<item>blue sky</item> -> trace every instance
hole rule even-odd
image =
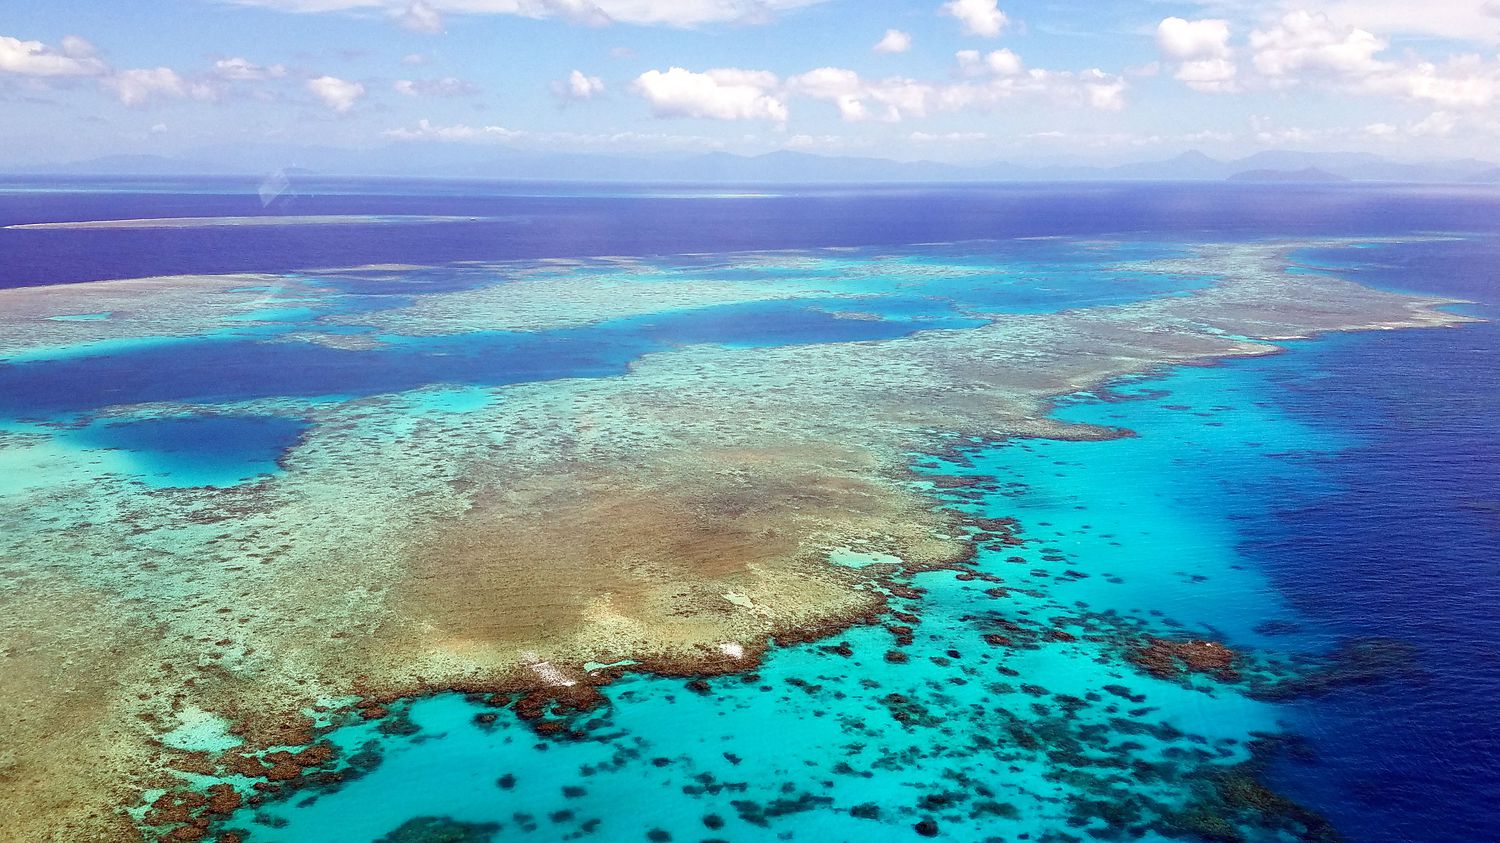
[[[1141,160],[1197,148],[1223,158],[1269,148],[1374,151],[1400,158],[1500,156],[1500,0],[1157,0],[1062,2],[984,0],[139,0],[129,3],[6,0],[0,24],[0,164],[33,164],[118,153],[171,155],[201,149],[229,151],[246,144],[294,144],[362,148],[390,145],[492,145],[630,155],[724,150],[749,154],[778,150],[954,161]]]

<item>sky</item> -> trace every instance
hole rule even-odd
[[[188,155],[275,144],[367,149],[387,146],[476,145],[634,156],[724,151],[750,155],[780,150],[912,160],[1114,163],[1167,157],[1192,148],[1223,159],[1269,149],[1377,152],[1400,160],[1500,156],[1500,0],[563,0],[135,0],[130,1],[0,0],[0,165],[35,165],[117,154]]]

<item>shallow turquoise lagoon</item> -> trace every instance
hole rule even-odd
[[[774,648],[757,671],[701,681],[630,675],[604,688],[606,707],[566,717],[563,735],[542,737],[508,709],[450,694],[410,702],[385,721],[342,726],[327,734],[350,759],[346,783],[241,810],[230,824],[256,841],[477,840],[909,840],[929,820],[947,840],[1181,839],[1225,821],[1257,841],[1304,828],[1286,814],[1248,811],[1218,788],[1252,759],[1256,739],[1285,730],[1283,707],[1206,678],[1155,679],[1129,663],[1126,653],[1146,635],[1222,640],[1258,661],[1327,647],[1315,630],[1287,633],[1300,619],[1261,575],[1239,524],[1285,504],[1274,491],[1291,482],[1315,498],[1326,481],[1303,456],[1334,453],[1348,443],[1275,410],[1267,372],[1315,374],[1307,344],[1285,359],[1185,369],[1067,401],[1057,413],[1070,420],[1128,428],[1139,435],[1102,442],[1022,441],[960,444],[950,459],[917,458],[920,472],[968,477],[974,484],[935,495],[979,517],[1017,517],[1025,544],[981,549],[972,576],[948,571],[913,576],[921,595],[894,600],[898,614],[823,642]],[[1009,643],[995,647],[984,638],[998,633]]]

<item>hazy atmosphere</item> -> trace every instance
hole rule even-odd
[[[40,172],[112,155],[173,158],[179,171],[253,171],[274,167],[435,175],[517,151],[616,157],[693,155],[718,151],[752,156],[777,151],[977,165],[1104,165],[1167,159],[1190,149],[1229,160],[1268,150],[1365,153],[1408,162],[1487,157],[1500,136],[1500,5],[1492,0],[1217,2],[923,0],[138,0],[125,12],[116,4],[8,3],[0,22],[0,169]],[[162,166],[139,158],[113,161],[114,169],[133,171]],[[1461,165],[1449,177],[1468,178],[1487,168]],[[111,161],[81,167],[109,171]]]

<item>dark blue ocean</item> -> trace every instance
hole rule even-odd
[[[1130,184],[726,190],[403,182],[305,182],[265,208],[253,183],[203,180],[171,183],[35,181],[0,184],[0,288],[189,273],[292,272],[319,267],[616,255],[651,256],[1066,236],[1171,242],[1329,237],[1397,237],[1407,241],[1363,247],[1354,263],[1347,250],[1307,250],[1300,258],[1371,286],[1469,300],[1460,312],[1500,321],[1500,188],[1459,186]],[[1270,756],[1266,777],[1276,789],[1327,818],[1347,840],[1377,843],[1500,840],[1500,423],[1500,323],[1490,321],[1455,329],[1378,332],[1317,338],[1274,358],[1233,362],[1272,386],[1260,398],[1307,427],[1344,437],[1348,445],[1296,458],[1316,472],[1316,484],[1294,471],[1256,493],[1274,505],[1232,513],[1243,554],[1264,572],[1310,637],[1330,651],[1349,641],[1389,639],[1412,647],[1412,664],[1291,700],[1294,734]],[[298,385],[263,379],[291,349],[266,345],[247,363],[253,343],[242,337],[199,346],[188,369],[169,347],[67,361],[48,369],[0,363],[0,410],[13,417],[92,409],[122,400],[88,388],[107,380],[135,401],[244,399],[283,394],[348,394],[343,358],[328,349],[297,350]],[[568,375],[608,376],[661,344],[703,341],[772,345],[812,334],[820,341],[883,338],[926,327],[961,327],[958,317],[922,312],[919,322],[855,323],[766,306],[725,319],[701,314],[676,322],[618,326],[618,333],[562,332],[524,350],[527,370],[506,369],[519,358],[503,336],[476,351],[469,383],[491,384]],[[5,230],[6,225],[74,220],[263,214],[458,215],[494,221],[397,225],[124,230]],[[249,464],[267,463],[298,431],[261,422],[222,433]],[[421,354],[391,356],[361,376],[364,392],[403,389],[431,380]],[[178,433],[120,427],[81,432],[123,447],[179,451]],[[449,357],[439,338],[428,351]]]

